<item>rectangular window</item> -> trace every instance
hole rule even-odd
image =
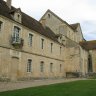
[[[32,72],[32,60],[30,59],[28,59],[27,68],[27,72]]]
[[[2,30],[2,22],[0,20],[0,33]]]
[[[51,43],[51,54],[53,51],[53,43]]]
[[[60,72],[62,72],[62,64],[60,64]]]
[[[15,42],[19,42],[20,40],[20,28],[16,26],[14,26],[13,39]]]
[[[44,39],[41,39],[41,47],[43,50],[44,46]]]
[[[41,61],[40,66],[40,72],[44,72],[44,63],[45,62]]]
[[[29,46],[32,46],[32,42],[33,34],[29,34]]]
[[[60,47],[60,54],[61,56],[62,47]]]
[[[53,72],[53,63],[50,63],[50,72]]]

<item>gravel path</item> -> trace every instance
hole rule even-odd
[[[80,80],[85,80],[83,79],[80,78],[76,79],[55,79],[51,80],[53,79],[43,80],[36,80],[28,81],[24,81],[10,82],[0,82],[0,92],[11,90],[20,89],[30,87],[32,87],[44,85],[48,85],[57,83],[70,82]]]

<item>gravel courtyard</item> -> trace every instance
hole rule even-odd
[[[70,79],[50,79],[42,80],[38,80],[24,81],[10,82],[0,82],[0,92],[5,91],[12,90],[25,88],[30,87],[32,87],[44,85],[48,85],[57,83],[70,82],[80,80],[86,80],[81,78],[77,78],[73,79],[74,78]]]

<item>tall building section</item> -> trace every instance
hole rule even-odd
[[[86,68],[88,61],[87,63],[88,59],[87,61],[88,52],[82,48],[79,44],[80,41],[85,41],[83,37],[82,31],[79,23],[73,24],[69,24],[65,21],[63,20],[54,13],[52,11],[48,10],[42,17],[40,20],[41,24],[43,20],[47,23],[45,25],[49,27],[55,34],[57,36],[58,42],[59,42],[64,45],[65,56],[64,60],[65,62],[65,66],[66,66],[64,70],[65,70],[66,73],[72,72],[76,72],[80,73],[84,75],[87,73],[87,66]]]

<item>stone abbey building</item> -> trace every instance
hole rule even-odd
[[[0,80],[6,79],[11,80],[21,80],[30,79],[55,78],[62,78],[67,76],[71,76],[78,73],[80,77],[81,76],[85,76],[87,73],[92,72],[96,72],[96,41],[86,41],[83,37],[81,27],[79,23],[73,24],[69,24],[65,21],[63,20],[51,11],[49,10],[44,14],[40,20],[41,21],[38,21],[33,18],[22,12],[20,8],[14,8],[11,4],[12,0],[7,0],[6,2],[2,0],[0,0]]]

